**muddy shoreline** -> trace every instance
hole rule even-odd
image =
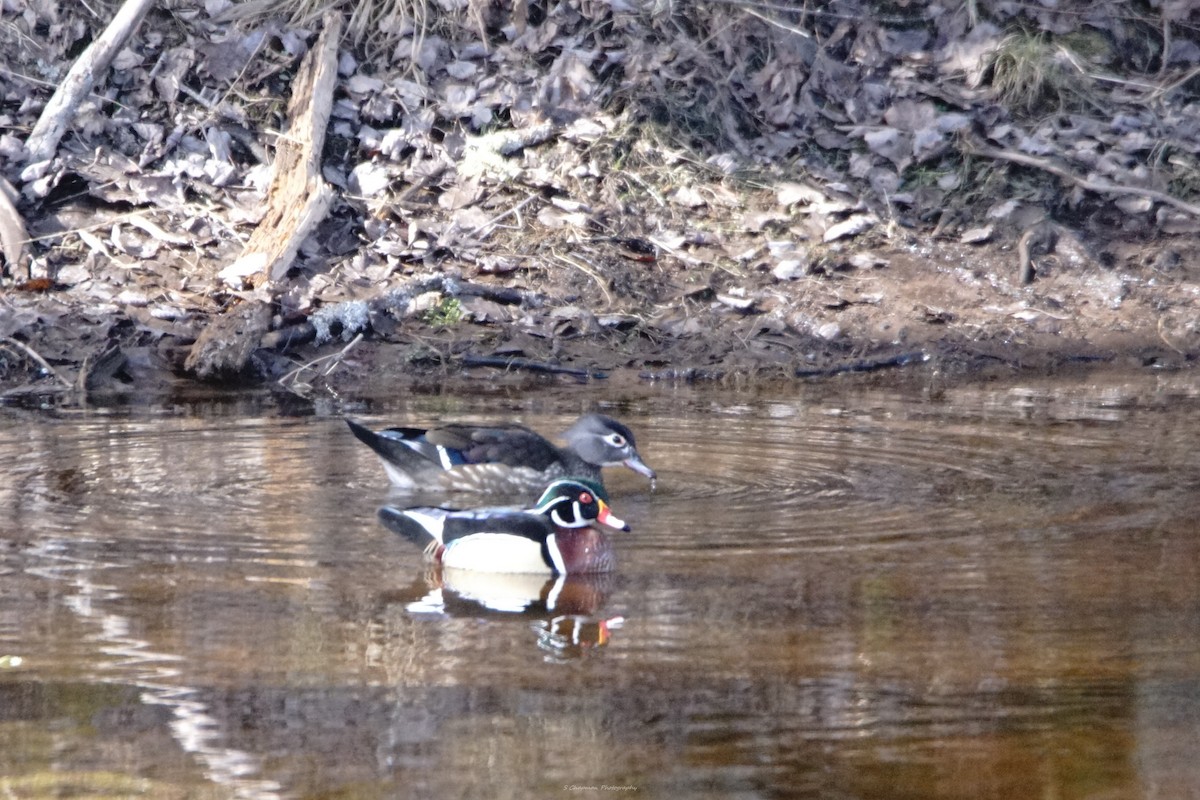
[[[1141,268],[1128,258],[1120,268],[1064,251],[1041,259],[1037,280],[1021,284],[1011,247],[973,247],[913,239],[893,248],[873,248],[868,269],[852,268],[787,280],[750,269],[737,276],[716,269],[673,300],[648,287],[647,273],[669,271],[664,265],[613,260],[602,283],[566,270],[547,270],[502,282],[481,277],[410,281],[441,289],[422,293],[420,300],[375,309],[355,331],[333,320],[319,333],[304,317],[289,326],[280,318],[243,373],[215,382],[198,382],[181,367],[198,328],[155,318],[140,306],[96,308],[69,290],[10,293],[3,301],[13,312],[52,321],[19,350],[14,339],[4,346],[5,371],[0,393],[6,402],[55,397],[65,402],[131,401],[268,388],[307,398],[383,398],[403,392],[467,392],[499,388],[522,389],[590,383],[605,391],[682,384],[729,386],[870,376],[870,380],[942,386],[1019,374],[1042,375],[1093,367],[1161,371],[1192,369],[1199,353],[1195,304],[1198,284],[1184,258],[1161,256],[1162,244],[1139,246]],[[427,313],[452,301],[461,313],[452,322]],[[678,278],[651,274],[657,287],[678,284]],[[1152,265],[1174,263],[1169,271]]]

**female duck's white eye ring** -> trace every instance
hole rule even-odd
[[[616,447],[624,447],[626,444],[626,439],[620,433],[611,433],[606,439],[608,443]]]

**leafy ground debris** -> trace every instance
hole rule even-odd
[[[1200,224],[1199,13],[1188,4],[935,2],[914,4],[841,0],[813,9],[766,3],[518,2],[276,4],[274,17],[254,3],[176,1],[153,7],[82,105],[52,158],[31,161],[24,143],[58,82],[116,11],[115,5],[8,0],[0,7],[0,171],[14,190],[0,221],[22,222],[31,238],[14,258],[10,223],[0,304],[0,387],[7,396],[156,391],[196,380],[184,367],[191,347],[211,321],[250,301],[268,301],[269,318],[246,369],[225,381],[280,381],[297,392],[376,392],[402,385],[467,380],[590,380],[601,374],[648,381],[814,376],[924,364],[962,375],[1098,360],[1161,368],[1189,367],[1200,350],[1194,239]],[[261,218],[299,67],[331,9],[347,18],[320,176],[334,191],[327,213],[268,292],[233,269]]]

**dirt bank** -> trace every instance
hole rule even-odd
[[[612,254],[601,278],[576,269],[533,269],[502,279],[413,276],[405,282],[424,288],[403,302],[374,292],[348,305],[368,307],[362,329],[341,328],[349,308],[328,315],[328,341],[318,343],[307,319],[293,325],[256,353],[245,374],[225,385],[274,382],[303,395],[383,396],[396,391],[475,383],[523,385],[594,380],[653,382],[817,379],[842,373],[900,370],[958,380],[1025,371],[1049,372],[1068,364],[1097,362],[1141,369],[1189,369],[1200,351],[1197,330],[1197,281],[1192,254],[1144,243],[1102,253],[1110,267],[1064,235],[1054,253],[1039,258],[1034,282],[1021,284],[1015,249],[943,243],[907,236],[855,254],[819,273],[783,280],[750,263],[741,272]],[[71,292],[20,293],[5,298],[8,308],[46,320],[36,345],[55,373],[27,367],[31,359],[7,347],[9,397],[62,392],[86,380],[92,395],[156,395],[186,391],[194,382],[181,367],[196,330],[157,319],[135,305],[119,316],[72,304]],[[613,248],[608,242],[582,248],[592,254]]]
[[[892,18],[858,0],[844,0],[832,14],[698,4],[685,19],[620,4],[562,4],[523,18],[527,3],[438,18],[436,28],[391,27],[385,41],[332,32],[341,4],[324,4],[325,17],[266,18],[231,3],[148,14],[47,160],[37,161],[15,133],[0,134],[0,168],[14,187],[12,213],[1,210],[0,391],[3,397],[153,397],[195,386],[277,385],[300,395],[369,394],[460,382],[799,380],[856,372],[921,371],[952,379],[1097,361],[1145,369],[1187,369],[1200,353],[1195,243],[1200,208],[1192,204],[1200,150],[1190,84],[1200,57],[1190,17],[1113,17],[1073,3],[1074,15],[1014,6],[966,16],[956,4],[923,4]],[[34,130],[52,89],[109,17],[50,2],[3,17],[1,109],[12,131]],[[198,368],[195,342],[207,339],[233,358]],[[20,215],[30,239],[13,251],[13,216]],[[262,240],[275,249],[265,270],[257,260]]]

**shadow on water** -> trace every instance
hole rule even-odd
[[[671,390],[601,408],[634,426],[644,457],[660,471],[657,492],[631,473],[607,475],[614,507],[635,531],[617,536],[619,571],[600,577],[492,576],[428,568],[415,548],[377,526],[374,509],[390,499],[382,471],[336,417],[132,409],[46,414],[0,410],[0,764],[7,796],[306,797],[487,796],[821,797],[846,798],[1178,797],[1200,790],[1200,547],[1194,524],[1200,513],[1200,395],[1186,379],[1142,377],[956,389],[937,399],[845,384],[804,387],[784,396]],[[488,404],[423,397],[358,415],[379,423],[518,415],[541,430],[561,430],[591,401],[572,395]]]

